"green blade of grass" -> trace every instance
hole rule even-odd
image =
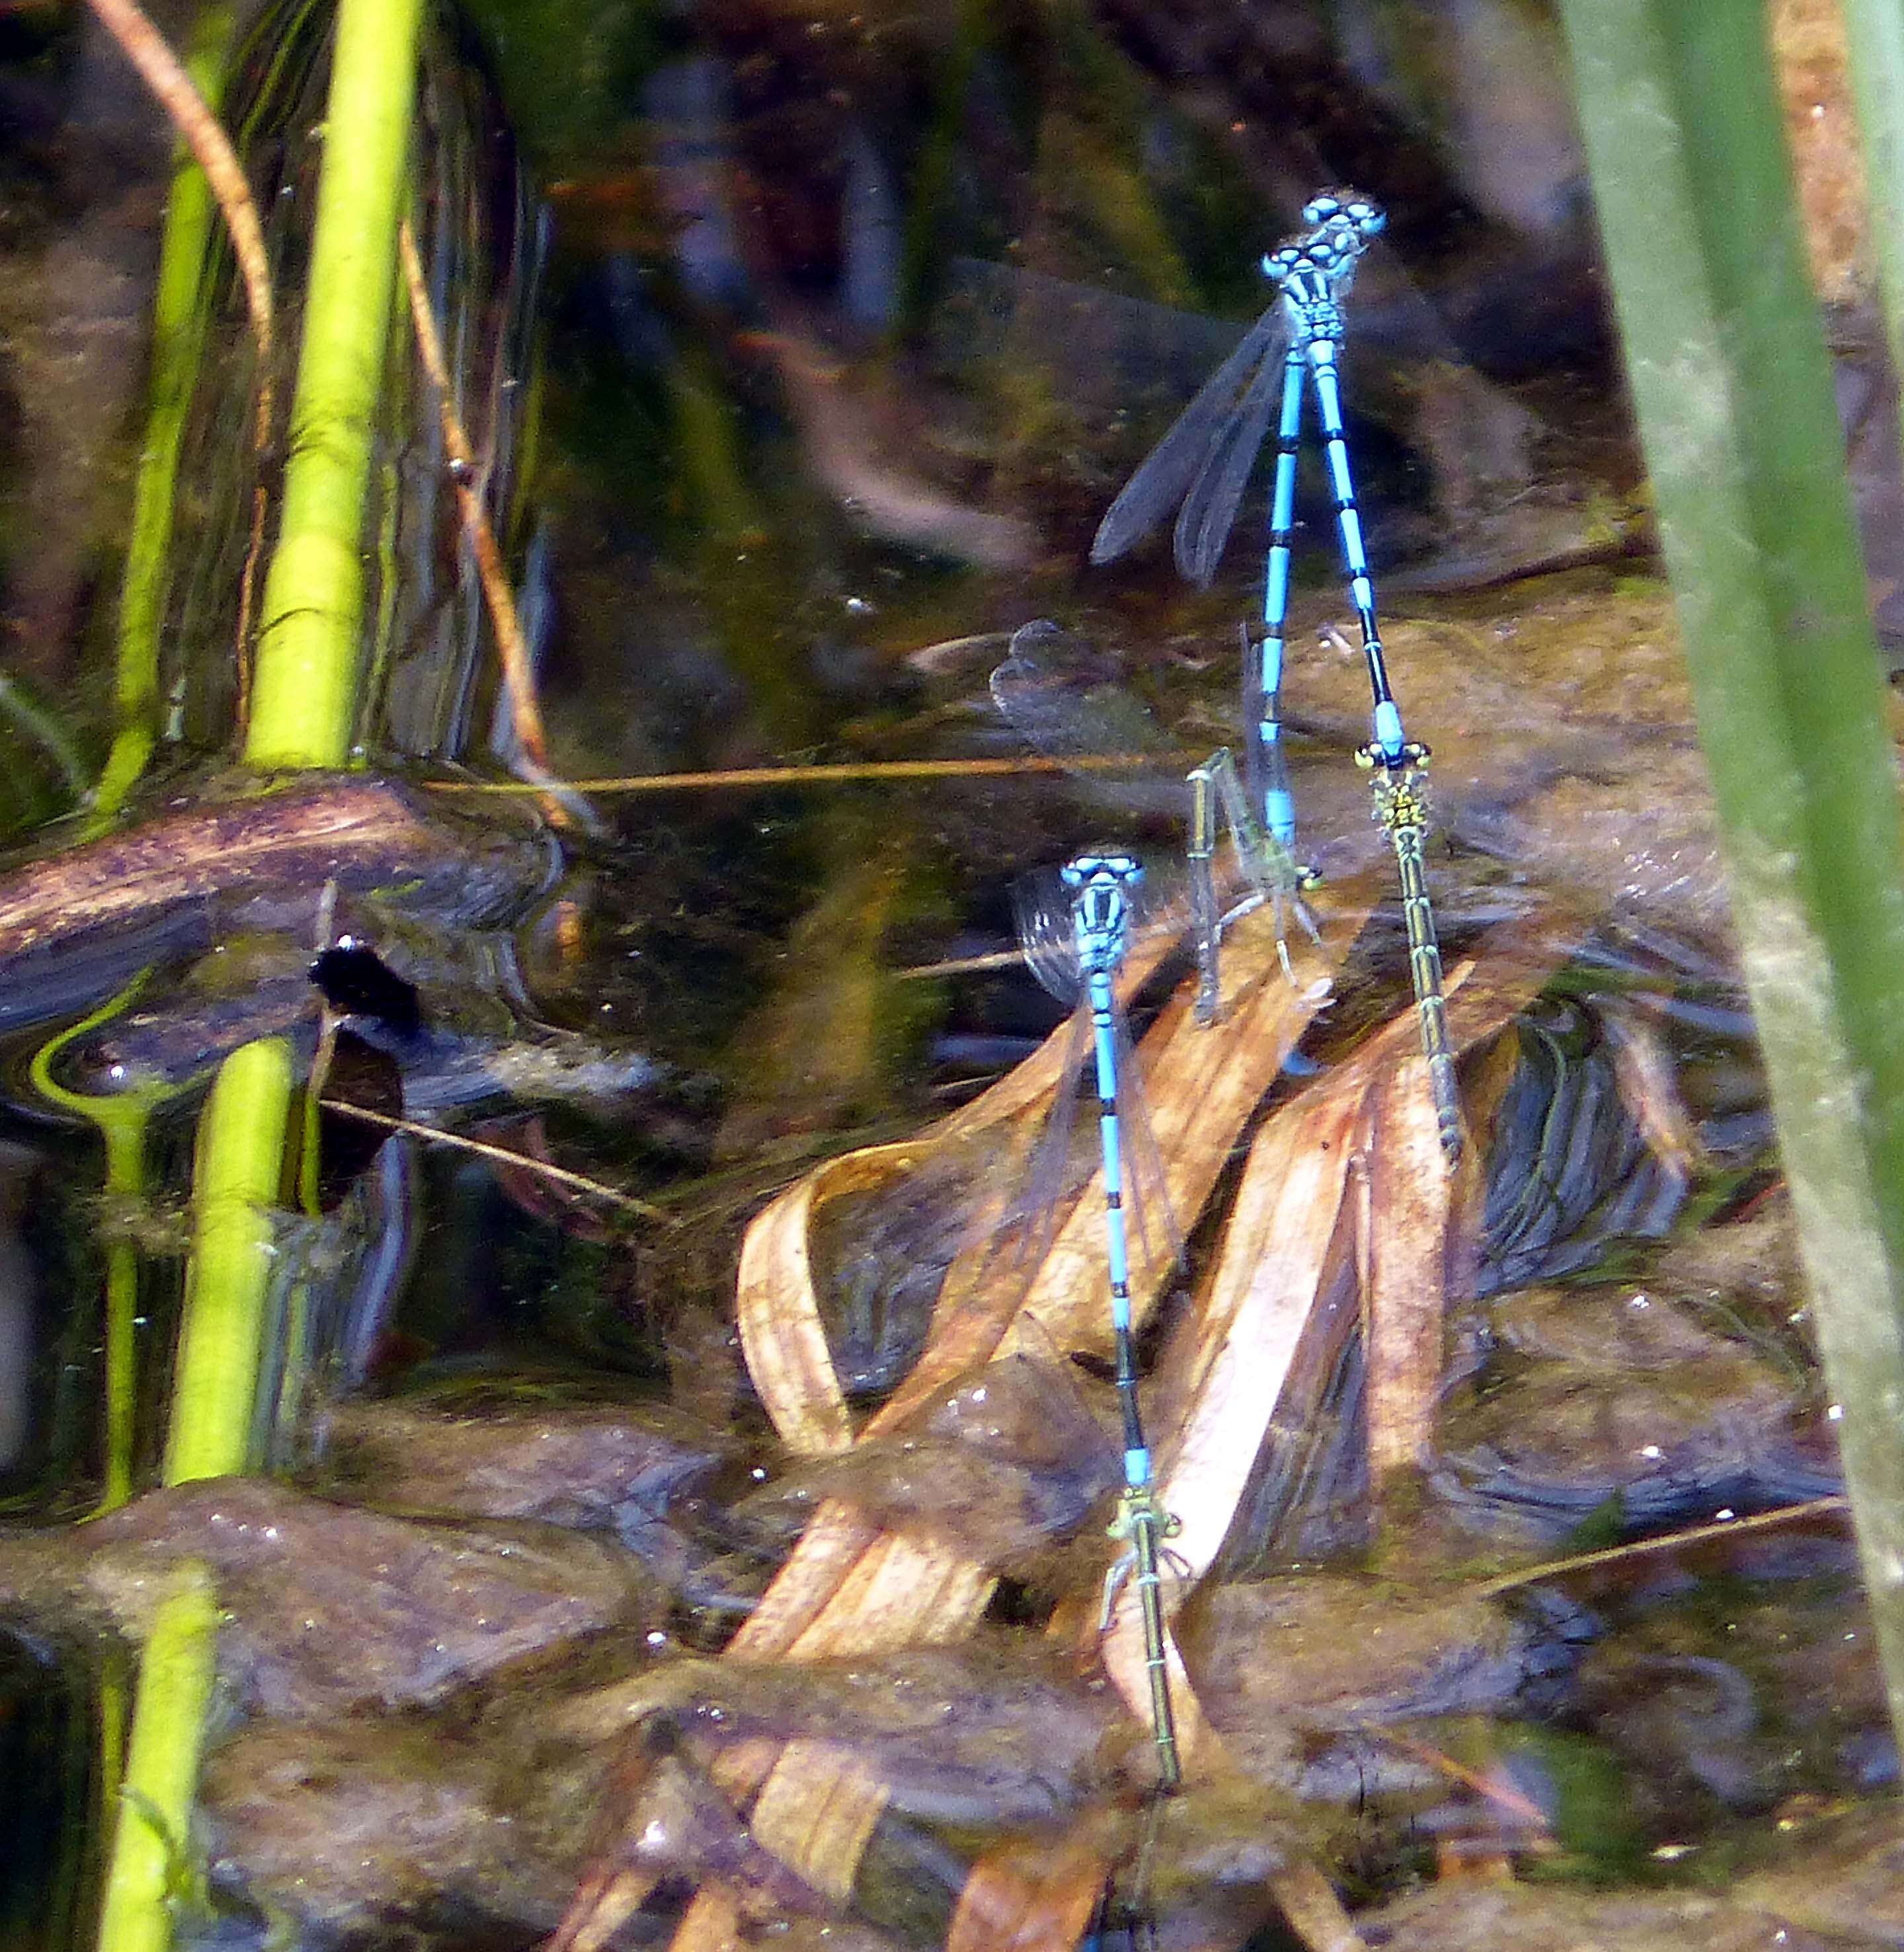
[[[1759,0],[1562,0],[1584,135],[1630,379],[1719,814],[1744,971],[1757,1016],[1828,1384],[1842,1410],[1842,1450],[1895,1724],[1904,1729],[1904,874],[1896,780],[1826,353],[1806,270]]]

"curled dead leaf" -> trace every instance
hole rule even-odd
[[[1171,1327],[1152,1393],[1163,1503],[1183,1522],[1170,1547],[1173,1609],[1216,1559],[1274,1425],[1301,1426],[1332,1365],[1326,1356],[1362,1323],[1371,1347],[1369,1444],[1380,1471],[1414,1462],[1427,1442],[1439,1369],[1441,1313],[1465,1206],[1439,1145],[1411,1011],[1262,1120],[1195,1303]],[[778,1428],[796,1450],[836,1454],[856,1441],[846,1397],[828,1351],[811,1247],[814,1218],[835,1201],[889,1193],[974,1143],[1010,1155],[1061,1084],[1066,1041],[1061,1033],[990,1091],[913,1142],[855,1153],[819,1168],[756,1218],[743,1250],[739,1309],[749,1366]],[[960,1638],[979,1619],[995,1584],[993,1569],[927,1532],[827,1499],[730,1651],[738,1658],[806,1660]],[[1237,930],[1221,1028],[1199,1030],[1181,996],[1165,1006],[1143,1046],[1152,1125],[1178,1223],[1193,1226],[1318,1006],[1323,985],[1283,981],[1267,928]],[[982,1245],[955,1258],[935,1307],[925,1353],[860,1435],[894,1431],[964,1372],[1003,1354],[1099,1350],[1108,1340],[1099,1203],[1085,1187],[1050,1230],[1043,1259],[1026,1280],[990,1281]],[[728,1793],[752,1795],[783,1854],[818,1889],[846,1892],[884,1800],[877,1780],[842,1766],[818,1788],[799,1743],[721,1759]],[[1555,945],[1502,931],[1449,977],[1450,1035],[1462,1051],[1496,1034],[1552,966]],[[1076,1877],[1022,1891],[989,1861],[959,1912],[974,1944],[1017,1943],[1034,1918],[1040,1944],[1072,1944],[1089,1922]],[[1140,1625],[1128,1584],[1090,1634],[1108,1672],[1140,1719],[1149,1713]],[[1173,1644],[1168,1651],[1184,1760],[1199,1772],[1221,1767],[1220,1751]],[[1133,1270],[1133,1313],[1143,1320],[1168,1290],[1174,1271],[1168,1256],[1148,1256]],[[1346,1930],[1346,1919],[1316,1915],[1327,1883],[1312,1875],[1282,1895],[1308,1916],[1300,1929]],[[1368,912],[1355,902],[1327,920],[1324,955],[1338,967]],[[720,1896],[711,1892],[689,1910],[677,1947],[719,1929]]]

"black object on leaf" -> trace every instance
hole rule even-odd
[[[402,1037],[414,1036],[421,1029],[422,1015],[419,994],[414,986],[393,972],[374,950],[346,936],[317,955],[310,969],[310,978],[332,1009],[341,1014],[370,1018]]]

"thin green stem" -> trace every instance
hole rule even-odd
[[[159,1105],[186,1087],[180,1084],[146,1085],[112,1095],[76,1092],[57,1081],[53,1068],[67,1046],[127,1008],[143,989],[151,972],[149,968],[101,1007],[38,1048],[30,1064],[30,1076],[42,1097],[97,1126],[105,1145],[107,1194],[129,1204],[142,1198],[146,1190],[145,1143],[151,1115]],[[117,1508],[131,1496],[136,1433],[137,1368],[136,1334],[139,1276],[136,1251],[130,1240],[118,1237],[108,1243],[105,1309],[105,1411],[101,1512]]]
[[[210,296],[209,264],[217,214],[205,173],[180,142],[165,220],[155,302],[148,418],[137,472],[118,622],[115,682],[116,734],[94,800],[94,827],[109,824],[142,773],[158,736],[161,639],[180,454],[190,403],[202,359]],[[231,5],[206,8],[195,24],[184,66],[210,108],[218,108],[235,16]]]
[[[53,762],[68,793],[77,800],[86,792],[90,777],[87,764],[57,714],[36,702],[17,680],[0,672],[0,715],[11,721],[21,733],[43,750]]]

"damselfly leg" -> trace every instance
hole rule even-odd
[[[1036,751],[1062,762],[1118,750],[1151,762],[1142,773],[1108,783],[1120,804],[1139,812],[1163,811],[1179,791],[1159,776],[1172,754],[1170,743],[1139,701],[1103,680],[1086,646],[1049,621],[1024,625],[1014,636],[1008,658],[993,672],[990,684],[994,702],[1015,730]],[[1208,1021],[1217,1012],[1221,936],[1242,915],[1267,905],[1274,915],[1279,956],[1286,975],[1296,984],[1286,940],[1290,918],[1319,945],[1320,937],[1299,892],[1308,881],[1287,847],[1271,835],[1252,809],[1261,792],[1246,792],[1227,748],[1193,768],[1188,775],[1190,903],[1199,967],[1197,1017]],[[1224,906],[1216,877],[1219,845],[1227,832],[1245,893],[1232,906]],[[1289,797],[1279,746],[1265,763],[1271,790]],[[1105,775],[1094,774],[1090,790],[1105,792]]]
[[[1288,924],[1291,916],[1319,949],[1321,937],[1300,892],[1314,881],[1259,824],[1229,750],[1223,748],[1188,774],[1191,796],[1190,868],[1192,916],[1199,959],[1199,986],[1195,1008],[1199,1023],[1212,1023],[1221,1011],[1221,944],[1224,932],[1246,915],[1267,905],[1274,915],[1277,950],[1284,977],[1293,988],[1302,989],[1288,950]],[[1216,881],[1215,857],[1219,827],[1227,831],[1246,893],[1226,909],[1221,904]]]

